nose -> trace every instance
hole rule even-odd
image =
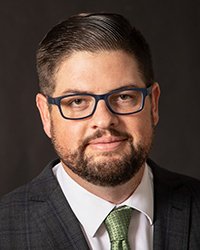
[[[95,112],[92,117],[91,122],[92,127],[96,129],[96,128],[103,129],[107,129],[111,127],[115,127],[118,125],[119,121],[119,117],[115,114],[114,114],[110,111],[106,105],[105,101],[104,100],[100,100],[97,105]]]

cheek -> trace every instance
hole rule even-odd
[[[132,117],[131,118],[127,123],[128,125],[127,129],[128,129],[130,134],[132,135],[134,139],[134,143],[136,144],[140,143],[145,144],[149,144],[150,141],[152,137],[153,132],[152,123],[152,119],[151,114],[147,114],[146,112],[142,113],[141,113]]]
[[[76,150],[79,145],[80,145],[82,137],[83,139],[84,137],[84,128],[78,123],[80,122],[74,121],[64,120],[56,119],[56,122],[55,119],[52,125],[54,132],[54,136],[56,140],[59,145],[62,145],[63,148],[72,150]]]

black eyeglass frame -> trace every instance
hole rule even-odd
[[[65,119],[72,120],[80,120],[85,119],[91,116],[95,113],[97,106],[97,105],[100,100],[104,100],[108,109],[114,114],[119,115],[128,115],[137,113],[143,110],[145,102],[145,98],[152,93],[152,85],[151,85],[146,88],[127,88],[127,87],[116,90],[114,90],[105,94],[98,95],[94,94],[86,93],[77,93],[66,95],[61,96],[57,97],[53,97],[47,96],[47,100],[49,104],[56,105],[58,106],[61,116]],[[109,103],[108,100],[109,96],[115,93],[121,92],[127,90],[131,90],[138,91],[142,93],[142,103],[140,109],[136,111],[127,113],[120,113],[115,111],[111,108]],[[90,96],[94,98],[95,100],[95,104],[93,110],[89,115],[79,118],[70,118],[65,116],[62,111],[61,104],[61,100],[64,98],[68,97],[77,96]]]

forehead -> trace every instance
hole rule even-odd
[[[107,92],[112,90],[118,88],[128,85],[134,85],[140,87],[144,87],[144,84],[140,75],[138,68],[137,63],[133,56],[123,51],[104,51],[92,53],[93,52],[77,52],[73,53],[70,57],[64,59],[60,65],[55,75],[55,86],[56,84],[54,95],[61,95],[66,93],[73,92],[73,90],[84,91],[99,94]]]

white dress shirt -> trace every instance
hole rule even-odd
[[[131,219],[129,229],[129,242],[132,250],[153,250],[153,178],[151,170],[146,164],[142,180],[135,191],[127,200],[120,204],[116,205],[105,200],[89,192],[83,188],[68,175],[64,169],[61,163],[59,163],[52,169],[55,175],[63,192],[79,222],[86,239],[91,250],[110,250],[110,242],[108,233],[103,222],[109,213],[116,207],[124,205],[131,206],[134,210]]]

